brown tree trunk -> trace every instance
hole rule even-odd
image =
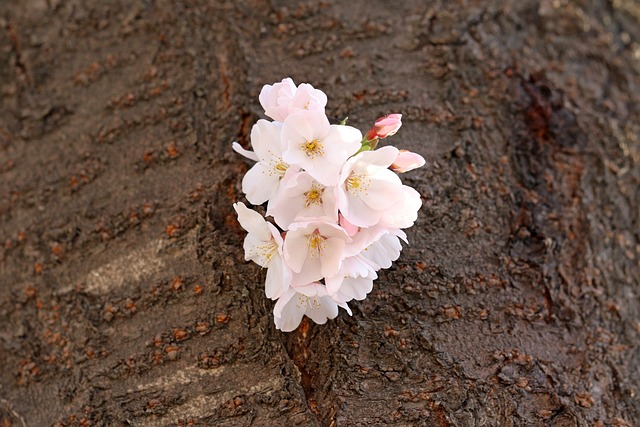
[[[263,1],[4,0],[0,5],[0,426],[94,425],[337,426],[631,426],[640,424],[640,44],[640,5],[637,0]],[[423,195],[424,203],[401,258],[377,280],[371,296],[323,327],[307,322],[290,335],[274,330],[271,302],[263,294],[264,271],[242,259],[243,231],[235,220],[232,203],[243,199],[239,182],[248,165],[230,149],[235,139],[247,146],[249,129],[262,113],[256,98],[262,85],[288,77],[315,85],[329,94],[328,114],[335,123],[348,114],[351,124],[365,130],[378,115],[402,112],[404,125],[390,143],[425,155],[427,166],[402,177]]]

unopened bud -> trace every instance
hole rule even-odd
[[[424,158],[420,155],[416,153],[411,152],[407,150],[399,150],[398,156],[394,162],[390,167],[394,172],[402,173],[418,168],[422,166],[426,163]]]
[[[402,124],[401,121],[402,114],[390,114],[388,115],[377,119],[374,125],[367,133],[367,139],[376,139],[374,138],[382,139],[394,135],[398,131]],[[373,136],[373,138],[369,138],[369,136]]]

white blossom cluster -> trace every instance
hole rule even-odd
[[[325,114],[327,95],[305,82],[297,87],[289,77],[278,83],[264,86],[258,99],[271,121],[260,119],[251,130],[251,144],[254,151],[245,150],[236,142],[232,149],[257,163],[243,177],[242,189],[251,205],[267,204],[266,213],[273,221],[267,222],[262,215],[240,203],[234,203],[240,225],[248,232],[244,242],[245,258],[267,269],[265,286],[266,296],[277,301],[274,308],[275,327],[286,332],[296,329],[305,315],[320,325],[337,316],[339,306],[351,314],[348,301],[364,299],[371,290],[379,269],[389,267],[398,258],[402,247],[399,239],[406,241],[406,234],[401,230],[413,225],[422,202],[418,192],[402,183],[397,174],[422,166],[425,162],[420,155],[390,146],[375,149],[379,140],[395,133],[401,125],[399,113],[379,118],[364,137],[358,129],[344,124],[331,124]]]

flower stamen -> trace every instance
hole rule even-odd
[[[322,252],[326,247],[325,239],[316,229],[309,237],[307,242],[308,248],[309,246],[310,255],[312,259],[316,259],[322,256]]]
[[[314,183],[309,191],[305,192],[304,195],[306,199],[305,203],[305,207],[309,208],[312,204],[318,206],[322,204],[322,196],[324,192],[324,188],[318,186]]]
[[[278,249],[278,245],[276,241],[272,238],[269,242],[265,242],[261,245],[256,245],[255,248],[259,256],[263,259],[264,267],[268,267],[271,262],[273,258],[274,254],[276,254]]]
[[[315,157],[324,155],[324,147],[322,143],[317,139],[313,139],[315,140],[308,141],[300,145],[302,150],[306,153],[308,157],[315,159]]]
[[[298,294],[298,302],[296,303],[296,307],[300,309],[304,308],[306,306],[312,308],[315,306],[316,310],[321,308],[321,306],[320,302],[317,297],[313,297],[313,298],[306,296],[302,294]]]
[[[310,299],[309,297],[302,294],[298,294],[298,301],[296,305],[298,309],[299,308],[300,309],[307,305],[307,304]]]
[[[274,170],[278,175],[283,176],[286,172],[289,166],[289,165],[283,162],[281,158],[280,161],[274,168]]]
[[[368,185],[370,181],[365,174],[351,174],[346,180],[346,190],[355,195],[364,191],[366,195],[366,190],[368,189]]]
[[[289,167],[289,165],[285,162],[284,162],[282,158],[273,158],[268,162],[269,168],[264,172],[270,176],[278,176],[280,180],[285,174]]]

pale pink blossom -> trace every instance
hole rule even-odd
[[[239,202],[232,205],[237,213],[239,223],[248,233],[244,241],[245,260],[253,261],[262,267],[268,268],[265,285],[265,293],[268,298],[276,299],[288,289],[292,279],[292,273],[283,261],[283,239],[276,227],[269,223],[257,212],[247,208],[244,204]]]
[[[285,78],[281,82],[270,85],[264,85],[259,96],[259,100],[267,116],[278,122],[282,122],[292,113],[299,111],[314,111],[324,113],[327,100],[326,94],[309,84],[304,83],[297,87],[291,78]]]
[[[402,230],[396,229],[382,235],[375,241],[362,251],[361,255],[368,260],[379,269],[391,267],[393,261],[395,261],[399,258],[402,248],[400,241],[401,237],[406,243],[406,235]]]
[[[249,202],[255,205],[262,204],[271,198],[279,188],[280,182],[290,169],[288,164],[282,158],[283,147],[281,140],[281,124],[260,119],[253,127],[251,133],[251,143],[255,153],[242,149],[236,142],[233,149],[246,157],[253,158],[252,153],[258,161],[245,175],[242,181],[242,188]],[[295,171],[299,168],[292,168],[291,172]]]
[[[336,302],[343,303],[347,303],[353,300],[363,300],[373,290],[373,282],[377,276],[373,277],[345,277],[339,287],[339,290],[332,297]],[[351,312],[348,308],[347,310],[351,316]]]
[[[367,132],[366,137],[367,140],[383,139],[396,133],[402,125],[401,120],[402,114],[389,114],[376,120],[374,126]]]
[[[348,243],[345,248],[345,253],[346,259],[350,259],[356,255],[364,257],[369,261],[369,265],[373,266],[375,272],[381,268],[389,268],[393,262],[398,258],[402,249],[399,239],[407,242],[407,236],[401,229],[387,227],[383,225],[378,224],[368,228],[362,228],[356,235],[352,236],[352,242]]]
[[[283,229],[287,229],[294,220],[300,221],[306,218],[323,217],[328,221],[334,222],[338,221],[338,213],[336,195],[336,187],[327,187],[316,181],[307,172],[299,172],[292,175],[285,185],[282,185],[280,189],[270,201],[267,210],[267,215],[273,216],[275,223]]]
[[[309,221],[291,223],[285,240],[283,252],[286,263],[293,272],[292,286],[301,286],[337,274],[344,258],[344,246],[352,240],[341,227],[334,223],[325,222],[319,219]]]
[[[348,222],[359,227],[369,227],[378,223],[384,212],[392,207],[402,195],[402,184],[397,174],[388,169],[391,164],[397,157],[397,149],[391,146],[387,146],[374,151],[365,151],[349,159],[344,166],[340,175],[338,191],[338,206],[341,213]]]
[[[329,296],[324,285],[314,282],[307,285],[294,288],[290,288],[278,299],[273,311],[276,328],[285,332],[289,332],[295,330],[299,325],[304,315],[306,315],[316,323],[323,324],[329,319],[337,318],[339,305],[349,310],[346,302],[340,301],[337,302]]]
[[[303,169],[316,180],[326,186],[335,186],[338,182],[340,171],[345,161],[359,150],[361,146],[362,135],[358,129],[344,125],[331,125],[324,113],[307,111],[290,114],[283,124],[282,133],[282,140],[286,147],[282,157],[288,164],[298,166]]]
[[[406,241],[406,235],[402,230],[385,226],[380,224],[377,224],[373,226],[365,228],[360,228],[356,234],[352,236],[352,241],[345,246],[345,257],[350,257],[364,253],[365,250],[384,235],[389,234],[393,234],[400,237]]]
[[[299,111],[312,111],[324,113],[327,100],[326,94],[320,90],[316,89],[310,84],[306,83],[299,84],[299,86],[290,104],[290,114]]]
[[[417,168],[422,167],[426,163],[424,158],[420,155],[406,150],[399,150],[398,156],[391,166],[392,170],[399,173],[404,173]]]
[[[380,225],[391,228],[408,228],[412,226],[417,219],[419,209],[422,205],[422,200],[420,194],[410,186],[402,185],[400,195],[395,204],[385,211],[383,213],[380,218]]]
[[[372,290],[379,269],[389,268],[400,255],[403,241],[407,242],[406,234],[401,230],[414,224],[423,200],[413,188],[402,184],[398,174],[423,166],[426,160],[418,154],[388,146],[375,150],[378,141],[396,133],[402,124],[400,114],[392,114],[379,118],[363,139],[360,131],[350,126],[330,124],[325,112],[327,95],[308,84],[296,85],[289,77],[280,82],[262,87],[259,99],[267,115],[275,121],[259,120],[251,130],[251,144],[254,151],[247,150],[234,141],[233,150],[256,162],[242,179],[242,188],[251,204],[261,204],[268,201],[266,212],[283,231],[240,202],[234,205],[240,224],[248,233],[244,241],[245,258],[267,269],[265,289],[268,298],[275,299],[274,316],[276,327],[285,332],[296,330],[305,315],[320,325],[337,316],[339,306],[352,314],[347,302],[364,299]]]
[[[355,255],[357,256],[348,257],[343,260],[341,267],[336,275],[329,277],[325,277],[325,284],[330,295],[335,296],[341,291],[343,296],[353,294],[359,296],[363,294],[365,295],[371,291],[373,282],[377,277],[376,270],[378,269],[376,264],[362,255]],[[347,301],[354,298],[361,299],[354,296],[346,300]],[[336,297],[339,300],[345,298]]]

